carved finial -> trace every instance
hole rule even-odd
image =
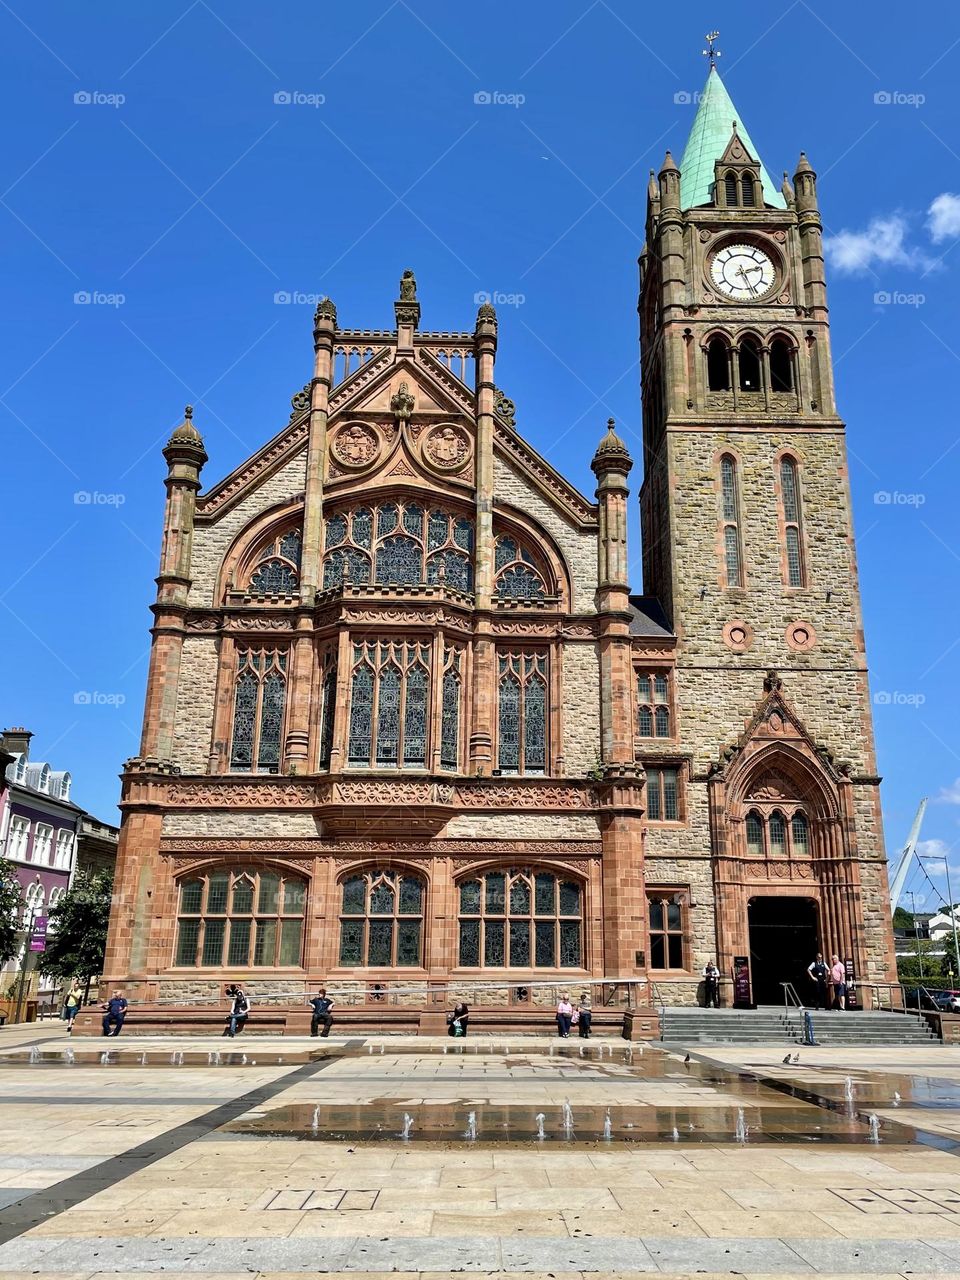
[[[400,301],[415,301],[417,298],[417,282],[414,272],[410,269],[406,269],[402,275],[400,283]]]
[[[607,420],[607,430],[597,447],[591,466],[597,476],[609,471],[628,472],[633,466],[626,443],[615,432],[615,421],[612,417]]]
[[[193,414],[193,405],[186,405],[184,412],[184,419],[173,431],[165,448],[164,452],[169,461],[173,460],[166,450],[174,449],[180,457],[185,447],[192,461],[196,461],[201,467],[207,458],[203,445],[202,438],[192,420]]]
[[[776,670],[772,669],[767,671],[764,681],[764,691],[768,693],[781,691],[782,687],[782,680]]]
[[[478,322],[485,320],[497,322],[497,314],[494,306],[488,299],[480,304],[477,315]]]
[[[315,311],[314,322],[315,326],[323,319],[332,321],[335,325],[337,320],[337,310],[335,305],[332,300],[325,296],[319,302]]]
[[[185,406],[184,415],[186,421],[192,421],[193,413],[193,406],[189,404]]]
[[[716,60],[722,56],[721,51],[716,48],[716,42],[720,34],[718,30],[714,30],[705,34],[705,40],[707,44],[706,48],[702,50],[702,56],[708,57],[710,69],[715,69],[716,64]]]

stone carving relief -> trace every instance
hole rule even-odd
[[[426,458],[435,467],[445,470],[454,470],[459,468],[467,461],[471,450],[470,441],[466,433],[462,428],[449,424],[443,424],[430,431],[423,446],[423,451]]]
[[[351,423],[340,429],[334,437],[332,449],[335,458],[344,466],[355,469],[363,468],[370,465],[380,453],[380,442],[373,428],[361,423]]]

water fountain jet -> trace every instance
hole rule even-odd
[[[745,1118],[745,1114],[743,1108],[738,1108],[735,1130],[735,1140],[739,1143],[746,1143],[749,1131]]]
[[[610,1141],[612,1137],[612,1123],[609,1107],[606,1111],[603,1126],[603,1137],[605,1141]]]
[[[536,1136],[538,1140],[543,1140],[545,1137],[544,1123],[545,1119],[545,1113],[537,1113],[535,1118],[537,1123],[537,1132]]]
[[[403,1124],[401,1138],[405,1140],[409,1140],[411,1130],[413,1126],[413,1118],[410,1114],[405,1112],[403,1116]]]

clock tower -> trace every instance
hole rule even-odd
[[[641,493],[644,595],[657,597],[674,633],[679,737],[688,772],[687,834],[667,841],[651,828],[647,855],[673,855],[686,840],[692,857],[712,856],[716,943],[721,969],[729,973],[737,955],[752,956],[755,975],[771,931],[809,924],[805,947],[835,952],[878,980],[892,970],[888,928],[878,923],[873,938],[864,923],[860,894],[881,905],[886,876],[847,469],[845,431],[835,401],[816,173],[802,152],[793,178],[774,184],[716,69],[712,53],[710,69],[679,167],[669,151],[658,174],[650,176],[639,304],[642,356],[644,475]],[[800,869],[810,841],[801,822],[792,841],[791,812],[823,784],[818,853]],[[746,763],[760,734],[768,763],[748,780]],[[768,737],[796,735],[777,753]],[[801,742],[814,771],[798,762]]]

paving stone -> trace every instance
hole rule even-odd
[[[804,1265],[804,1259],[793,1250],[793,1240],[789,1245],[779,1239],[726,1238],[722,1239],[665,1237],[655,1238],[646,1237],[643,1242],[661,1271],[694,1272],[705,1270],[727,1270],[737,1272],[805,1273],[813,1270],[812,1265]]]
[[[567,1271],[614,1271],[618,1273],[643,1272],[655,1272],[658,1268],[655,1260],[642,1242],[636,1239],[571,1239],[566,1241],[550,1238],[515,1237],[501,1240],[503,1266],[505,1270],[562,1272]]]
[[[951,1274],[956,1272],[960,1251],[952,1256],[946,1252],[951,1246],[945,1242],[934,1247],[919,1241],[861,1239],[856,1241],[818,1240],[791,1240],[790,1244],[795,1253],[819,1271],[871,1275],[880,1272]]]

